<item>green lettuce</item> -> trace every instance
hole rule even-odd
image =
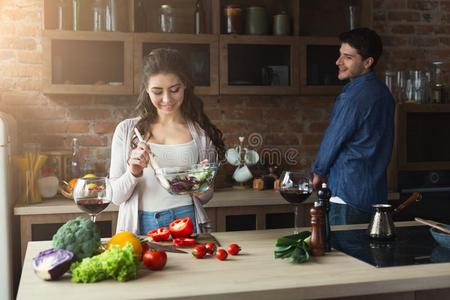
[[[139,267],[139,262],[135,254],[133,247],[129,242],[123,247],[116,245],[112,246],[111,248],[96,256],[85,258],[80,262],[73,263],[71,267],[72,277],[72,281],[79,283],[91,283],[111,278],[121,282],[136,278]]]

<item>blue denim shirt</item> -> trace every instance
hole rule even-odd
[[[378,80],[372,71],[355,78],[343,87],[342,93],[338,96],[332,111],[330,123],[326,130],[315,162],[312,168],[314,173],[320,176],[328,177],[328,184],[333,196],[337,196],[353,207],[368,212],[372,211],[371,205],[377,203],[385,203],[387,199],[387,169],[391,156],[394,131],[394,117],[395,105],[394,100],[389,90],[383,82]]]

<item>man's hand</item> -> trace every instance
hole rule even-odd
[[[326,177],[320,176],[316,174],[314,174],[313,179],[313,187],[316,191],[317,190],[321,187],[322,183],[326,182]]]

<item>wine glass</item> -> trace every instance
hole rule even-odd
[[[80,178],[78,179],[73,191],[73,197],[75,202],[79,208],[89,214],[92,221],[95,222],[97,215],[104,210],[108,206],[112,199],[112,189],[108,178],[104,177],[95,177],[93,178]]]
[[[281,174],[280,181],[280,188],[279,190],[282,197],[289,202],[294,206],[294,234],[298,234],[300,226],[299,204],[305,201],[311,194],[313,190],[312,181],[312,177],[310,173],[305,171],[297,172],[285,171]]]

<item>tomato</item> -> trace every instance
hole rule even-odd
[[[196,240],[192,238],[176,238],[174,239],[173,240],[173,244],[178,247],[191,247],[195,245],[196,245]]]
[[[241,249],[239,245],[237,244],[230,244],[227,248],[227,252],[232,255],[237,255],[240,251]]]
[[[220,260],[226,260],[226,259],[228,255],[228,254],[224,249],[220,248],[216,250],[216,258]]]
[[[167,262],[167,255],[165,251],[161,251],[149,250],[144,253],[143,258],[143,263],[151,270],[162,270],[166,264]]]
[[[194,226],[192,220],[188,217],[180,219],[177,219],[170,223],[169,227],[170,233],[171,234],[173,238],[183,238],[191,236],[194,230]]]
[[[199,259],[203,258],[206,255],[207,251],[205,245],[198,245],[193,249],[192,254],[193,256]]]
[[[216,245],[214,243],[210,242],[211,243],[207,243],[205,246],[207,254],[212,254],[210,255],[214,254],[215,250],[216,252]]]
[[[152,239],[156,242],[162,241],[166,241],[168,240],[170,236],[170,232],[168,228],[164,227],[161,227],[161,228],[150,230],[147,234],[147,235],[152,237]]]

